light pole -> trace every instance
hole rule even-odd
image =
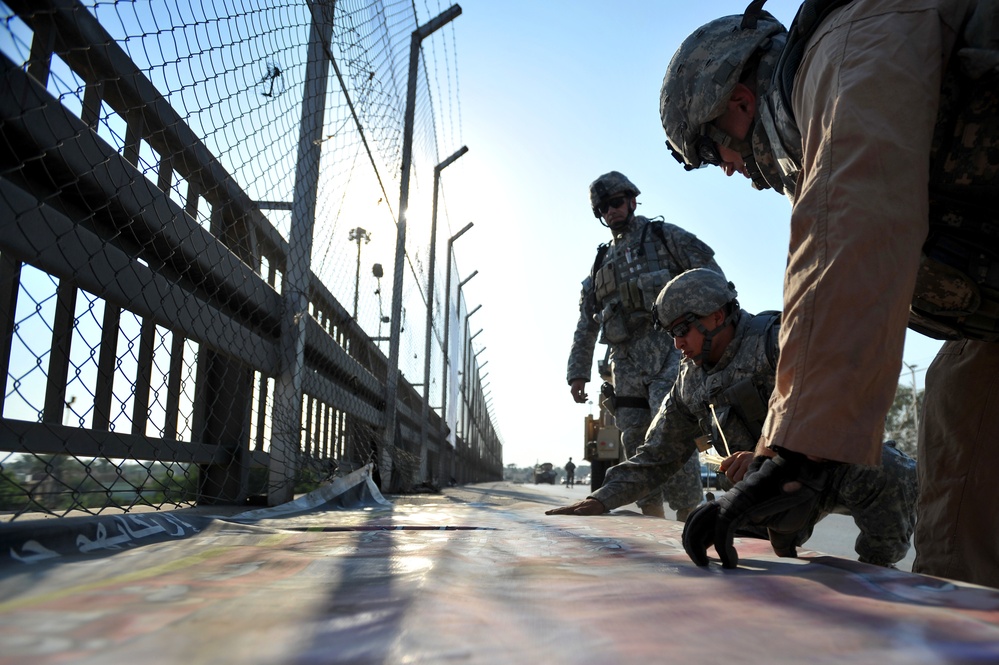
[[[361,257],[361,244],[363,240],[366,243],[370,242],[370,235],[364,228],[358,227],[349,231],[349,240],[357,243],[357,257],[355,279],[355,291],[353,307],[353,316],[355,323],[357,323],[359,296],[359,280]]]

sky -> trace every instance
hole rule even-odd
[[[698,3],[644,0],[458,0],[463,12],[454,22],[458,74],[461,139],[470,151],[442,173],[442,196],[452,234],[471,221],[475,226],[453,243],[458,274],[480,273],[462,289],[470,308],[483,306],[470,320],[472,331],[484,330],[475,340],[491,400],[491,411],[503,442],[504,463],[522,466],[548,461],[560,466],[570,457],[582,458],[584,419],[596,406],[573,403],[566,380],[566,364],[577,319],[580,284],[589,271],[597,245],[610,239],[610,233],[589,211],[588,184],[601,174],[614,169],[626,174],[640,190],[638,214],[662,217],[696,234],[716,251],[716,260],[736,286],[742,306],[751,312],[781,308],[782,279],[787,256],[790,203],[774,191],[757,192],[739,175],[729,179],[716,167],[686,173],[668,153],[658,113],[659,92],[666,66],[681,41],[699,26],[722,15],[742,13],[747,3],[728,0]],[[908,332],[906,345],[901,383],[919,385],[941,342]],[[792,0],[769,1],[765,7],[787,26],[800,3]],[[595,399],[600,382],[595,373],[587,391]]]

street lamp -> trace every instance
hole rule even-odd
[[[358,227],[349,231],[349,240],[357,243],[357,258],[355,278],[355,291],[353,307],[353,317],[356,323],[358,314],[359,290],[359,280],[361,257],[361,244],[362,240],[366,243],[370,242],[370,235],[364,228]]]

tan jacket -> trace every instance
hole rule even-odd
[[[927,184],[931,140],[939,102],[941,78],[957,32],[975,0],[857,0],[832,14],[810,40],[795,81],[792,105],[802,135],[803,162],[792,212],[789,257],[784,286],[784,313],[777,381],[761,443],[829,459],[871,465],[880,463],[883,420],[896,392],[912,291],[929,217]]]

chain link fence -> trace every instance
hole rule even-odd
[[[261,2],[6,0],[0,3],[0,347],[0,510],[11,517],[214,503],[277,502],[370,463],[384,490],[397,493],[428,485],[502,478],[502,443],[484,403],[471,341],[456,334],[468,314],[453,293],[460,278],[452,261],[446,210],[435,235],[439,163],[456,148],[460,128],[454,27],[441,29],[419,46],[403,271],[393,261],[397,239],[411,35],[444,8],[368,0]],[[389,297],[399,273],[402,299],[397,313]],[[394,371],[402,377],[390,397]]]

